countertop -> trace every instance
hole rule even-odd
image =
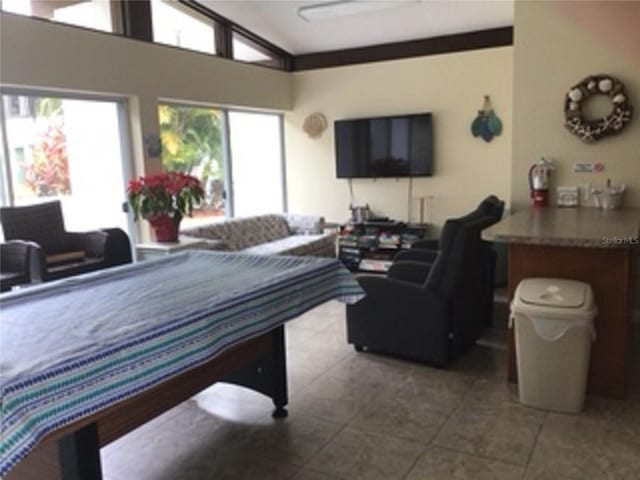
[[[587,207],[577,208],[563,208],[548,207],[544,208],[530,208],[515,213],[483,231],[482,236],[485,240],[499,242],[538,245],[567,246],[597,248],[629,248],[640,245],[640,209],[631,207],[608,210]]]

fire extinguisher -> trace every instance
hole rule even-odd
[[[549,187],[550,175],[553,168],[551,161],[542,157],[540,161],[531,166],[529,173],[529,180],[530,192],[534,207],[544,207],[548,206],[549,196]]]

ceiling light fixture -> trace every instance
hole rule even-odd
[[[421,0],[388,0],[384,1],[358,0],[337,0],[335,1],[326,2],[300,7],[298,10],[298,14],[303,20],[310,21],[328,19],[338,17],[400,7],[421,2]]]

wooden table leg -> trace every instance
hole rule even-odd
[[[71,431],[58,438],[45,441],[40,444],[23,460],[3,477],[7,480],[102,480],[98,430],[96,423],[90,423],[75,431]]]
[[[102,480],[100,457],[100,449],[97,426],[94,422],[79,430],[69,434],[58,440],[58,450],[62,474],[62,480]]]
[[[241,369],[223,378],[222,381],[247,387],[271,397],[275,407],[273,418],[285,418],[288,414],[285,408],[288,402],[286,352],[284,324],[270,331],[270,349],[255,360]]]
[[[284,326],[281,326],[273,331],[273,383],[272,398],[275,408],[272,416],[275,418],[284,418],[289,415],[285,407],[288,403],[287,373],[286,360],[286,350]]]

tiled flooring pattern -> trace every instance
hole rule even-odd
[[[344,305],[332,301],[287,324],[290,397],[289,416],[284,422],[271,419],[271,401],[260,395],[234,386],[216,385],[102,450],[103,467],[107,480],[236,480],[240,479],[345,480],[449,480],[640,480],[640,348],[635,340],[631,391],[625,402],[589,397],[586,411],[579,415],[564,415],[527,408],[518,403],[516,390],[505,383],[505,351],[479,346],[445,370],[366,353],[357,353],[346,343]]]

